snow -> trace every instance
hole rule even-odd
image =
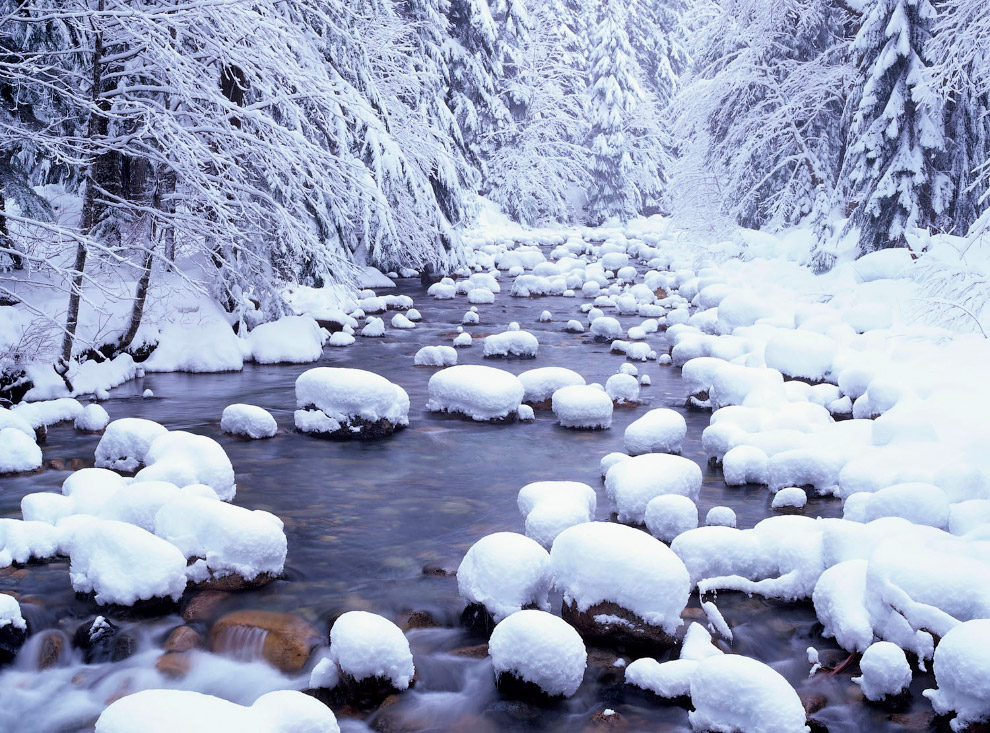
[[[0,568],[14,563],[23,564],[32,560],[43,560],[55,557],[58,553],[59,538],[54,527],[47,523],[38,521],[25,521],[5,518],[0,520]]]
[[[571,333],[584,333],[586,329],[580,321],[573,319],[567,321],[566,325],[564,330]]]
[[[591,321],[590,328],[592,335],[601,340],[612,340],[617,338],[621,338],[624,332],[621,325],[617,319],[607,316],[599,316]]]
[[[477,421],[487,421],[503,419],[517,412],[525,393],[525,388],[520,379],[506,371],[486,366],[470,365],[457,365],[436,372],[428,382],[429,398],[426,408],[432,412],[458,413]]]
[[[547,595],[551,584],[550,557],[545,549],[530,537],[510,532],[499,532],[482,537],[468,551],[457,569],[458,591],[468,602],[483,605],[497,622],[531,604],[544,609],[548,608]]]
[[[963,732],[969,724],[987,720],[990,716],[990,619],[978,619],[961,623],[946,633],[937,646],[934,656],[934,670],[937,687],[923,692],[938,715],[955,715],[950,724],[953,731]]]
[[[158,423],[140,418],[121,418],[108,424],[97,446],[95,454],[95,466],[129,472],[136,471],[145,461],[148,449],[155,440],[168,432],[166,428]]]
[[[661,628],[672,635],[681,624],[680,615],[687,603],[689,591],[689,577],[683,563],[668,547],[645,532],[619,524],[600,522],[590,522],[565,529],[555,538],[550,555],[554,586],[563,593],[565,603],[575,603],[582,612],[601,602],[612,602],[633,613],[647,623]]]
[[[414,357],[414,366],[443,367],[454,366],[457,362],[457,352],[452,346],[425,346],[419,349]]]
[[[945,493],[935,485],[919,482],[891,485],[876,492],[856,492],[846,497],[843,506],[843,517],[850,520],[865,523],[881,517],[902,517],[916,524],[944,528],[948,525],[950,505]]]
[[[453,340],[453,347],[458,348],[467,348],[472,346],[473,340],[472,336],[466,332],[461,332]]]
[[[222,431],[230,434],[254,439],[269,438],[276,435],[278,428],[275,418],[267,411],[258,406],[236,403],[223,408],[220,425]]]
[[[78,430],[90,432],[99,432],[105,429],[109,422],[109,416],[106,410],[100,404],[92,403],[83,407],[83,411],[74,419],[74,427]]]
[[[517,502],[520,512],[525,517],[526,535],[548,548],[560,532],[571,526],[592,521],[597,505],[597,497],[593,489],[586,484],[570,481],[542,481],[528,484],[519,491]]]
[[[524,401],[528,403],[541,403],[551,399],[554,392],[564,387],[574,385],[585,385],[585,379],[579,374],[573,370],[561,367],[543,367],[522,372],[518,377],[525,387]]]
[[[649,411],[626,427],[624,435],[625,450],[632,456],[653,452],[680,453],[681,445],[687,429],[685,420],[681,414],[671,409],[657,408]]]
[[[910,684],[912,677],[911,669],[902,649],[891,642],[881,641],[869,646],[860,659],[861,676],[852,678],[852,681],[860,686],[866,699],[878,702],[888,696],[895,696],[905,691]]]
[[[410,686],[415,672],[412,654],[408,642],[399,627],[384,617],[365,611],[348,611],[337,618],[330,631],[330,645],[329,660],[337,665],[340,674],[359,682],[366,679],[381,678],[388,680],[396,690],[405,690]]]
[[[0,429],[0,474],[14,473],[34,471],[42,466],[43,456],[40,448],[35,442],[32,434],[31,438],[21,430],[16,428],[9,427]]]
[[[698,661],[687,659],[678,659],[663,663],[647,656],[634,661],[627,666],[625,673],[626,683],[648,691],[662,698],[670,699],[690,696],[691,680],[698,666]]]
[[[676,494],[685,496],[694,501],[698,498],[702,481],[701,469],[691,460],[675,455],[650,453],[621,461],[610,468],[605,477],[606,494],[614,502],[619,522],[644,523],[647,504],[655,497],[666,494]]]
[[[806,713],[800,699],[786,679],[773,669],[759,661],[740,655],[729,654],[714,656],[699,663],[692,677],[690,687],[691,699],[695,709],[688,714],[692,729],[699,731],[729,731],[742,730],[748,733],[803,733],[810,730],[805,724]]]
[[[23,417],[15,412],[4,407],[0,406],[0,429],[16,429],[21,431],[34,441],[35,435],[35,431],[33,426]]]
[[[618,405],[630,403],[638,403],[640,389],[638,380],[633,376],[629,374],[620,373],[610,376],[606,381],[605,390],[614,403]]]
[[[390,323],[393,328],[400,329],[412,329],[417,326],[405,315],[401,313],[396,313],[391,319]]]
[[[776,509],[785,508],[803,508],[807,502],[807,496],[805,491],[797,487],[788,487],[779,490],[775,495],[771,503],[772,508]]]
[[[120,521],[88,519],[68,530],[69,535],[65,541],[70,561],[69,575],[73,589],[78,593],[94,592],[96,604],[132,605],[138,601],[159,598],[179,599],[186,586],[186,559],[175,546],[138,527]]]
[[[169,733],[180,730],[190,733],[237,733],[242,730],[257,733],[339,733],[340,729],[331,710],[313,697],[294,690],[280,690],[260,696],[251,706],[247,707],[210,695],[188,690],[151,689],[124,696],[110,704],[102,713],[96,723],[96,733],[133,733],[136,729],[146,733]]]
[[[14,628],[26,630],[26,623],[21,613],[19,602],[13,596],[4,593],[0,593],[0,628],[12,625]]]
[[[707,514],[705,522],[706,526],[711,526],[736,527],[736,514],[730,507],[722,506],[711,507]]]
[[[562,427],[588,429],[607,429],[611,425],[613,406],[611,397],[596,386],[580,385],[572,385],[558,389],[552,394],[551,402],[553,413]]]
[[[337,331],[331,335],[327,343],[329,346],[338,348],[350,346],[356,341],[355,337],[349,333],[342,331]]]
[[[60,398],[55,400],[35,402],[26,402],[16,405],[11,411],[23,419],[35,429],[41,428],[62,422],[75,420],[83,411],[83,407],[77,400],[70,398]]]
[[[144,457],[145,466],[136,474],[135,481],[166,481],[181,487],[196,484],[204,484],[212,488],[223,502],[234,499],[236,491],[234,472],[231,462],[220,444],[211,438],[183,431],[171,431],[153,440]]]
[[[240,371],[243,367],[245,352],[250,353],[250,346],[241,342],[227,323],[214,320],[195,325],[168,324],[162,329],[157,346],[152,354],[142,365],[147,372],[213,372]]]
[[[650,533],[655,537],[669,544],[679,535],[684,532],[698,527],[698,510],[694,501],[688,497],[677,494],[663,494],[652,499],[647,503],[644,515],[645,523]]]
[[[385,336],[385,324],[383,319],[376,317],[369,317],[367,320],[365,325],[360,332],[361,337],[377,338]]]
[[[408,426],[409,399],[405,390],[377,374],[365,370],[331,367],[317,367],[304,372],[296,379],[295,386],[297,411],[295,415],[296,427],[303,432],[334,432],[346,428],[350,434],[360,435],[367,429],[365,424],[373,424],[383,420],[396,427]],[[316,426],[305,418],[314,418],[320,421]]]
[[[535,684],[547,695],[569,697],[575,694],[582,682],[587,660],[585,645],[577,631],[560,618],[540,610],[521,610],[500,621],[493,630],[489,643],[489,649],[496,677],[504,673],[511,674],[522,680]]]
[[[757,447],[749,445],[738,445],[725,452],[722,461],[723,474],[726,485],[735,486],[747,484],[755,484],[768,485],[770,481],[769,474],[769,459],[764,451]]]
[[[472,304],[478,305],[493,304],[495,301],[495,297],[494,293],[486,288],[472,288],[467,295],[468,302]]]
[[[836,351],[836,343],[826,335],[804,330],[786,330],[782,329],[767,342],[765,349],[765,358],[766,366],[777,370],[786,376],[803,378],[815,381],[822,381],[830,374]]]
[[[253,360],[261,364],[291,363],[295,364],[310,363],[318,360],[322,356],[324,339],[322,329],[311,316],[288,316],[275,321],[258,325],[247,336]]]
[[[539,343],[536,337],[531,332],[520,330],[511,330],[501,333],[486,337],[483,342],[484,356],[489,358],[502,357],[520,357],[535,358],[539,347]]]

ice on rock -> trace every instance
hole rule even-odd
[[[258,325],[248,334],[247,338],[254,361],[261,364],[291,363],[296,364],[315,362],[322,356],[324,339],[323,330],[312,317],[308,316],[288,316],[275,321]]]
[[[396,690],[404,690],[409,687],[415,673],[413,657],[407,640],[399,627],[384,617],[364,611],[349,611],[338,617],[330,631],[330,646],[329,659],[336,664],[342,678],[358,682],[371,679],[386,679]]]
[[[181,487],[196,484],[204,484],[211,487],[222,501],[232,501],[236,492],[234,471],[229,459],[222,447],[213,439],[183,431],[171,431],[155,439],[145,454],[145,467],[134,476],[137,481],[166,481]]]
[[[75,429],[88,432],[99,432],[105,429],[109,422],[109,416],[106,410],[100,404],[92,403],[85,407],[81,413],[75,418],[74,425]]]
[[[497,681],[504,674],[538,686],[549,697],[570,697],[577,691],[584,677],[587,655],[584,643],[576,630],[557,616],[538,610],[523,610],[512,614],[498,623],[491,635],[489,649]]]
[[[585,385],[585,379],[575,371],[561,367],[544,367],[525,371],[518,375],[525,388],[524,401],[533,404],[538,404],[548,402],[555,391],[564,387],[574,385]]]
[[[807,503],[807,497],[806,493],[803,489],[796,487],[787,487],[780,490],[775,494],[771,504],[772,509],[779,509],[792,508],[799,509],[804,507]]]
[[[872,701],[879,701],[889,696],[895,696],[905,691],[910,684],[912,677],[911,670],[903,650],[891,642],[881,641],[870,645],[862,655],[860,662],[861,676],[852,678],[852,682],[860,685],[866,698]]]
[[[348,368],[319,367],[305,371],[295,382],[296,404],[295,421],[297,429],[306,432],[349,438],[378,437],[408,425],[409,397],[403,388],[372,372]]]
[[[741,655],[728,654],[711,657],[699,663],[691,681],[690,690],[692,703],[695,709],[688,714],[692,729],[699,731],[745,731],[749,733],[805,733],[810,730],[806,724],[806,713],[798,694],[782,675],[762,662]]]
[[[95,733],[133,733],[137,730],[147,733],[173,733],[180,730],[186,733],[235,733],[240,730],[255,733],[339,733],[340,729],[331,710],[312,696],[293,690],[281,690],[262,695],[249,708],[218,697],[188,690],[152,689],[128,695],[113,702],[102,713],[96,723]]]
[[[385,324],[383,319],[376,317],[369,317],[366,322],[360,333],[362,337],[376,338],[385,336]]]
[[[477,421],[490,421],[501,420],[517,413],[525,393],[525,387],[520,379],[507,371],[486,366],[468,365],[458,365],[436,372],[429,381],[429,400],[426,408],[432,412],[443,412],[461,414]]]
[[[531,332],[520,330],[510,330],[505,332],[486,337],[483,342],[484,356],[488,358],[505,357],[520,357],[535,358],[539,347],[539,343],[536,337]]]
[[[153,442],[168,432],[166,428],[158,423],[140,418],[122,418],[108,423],[96,449],[95,458],[95,466],[126,472],[135,472],[145,461],[147,452]]]
[[[664,699],[672,699],[690,696],[691,680],[698,666],[698,662],[690,659],[678,659],[662,663],[652,658],[643,657],[629,664],[625,673],[625,682],[650,692]]]
[[[447,346],[426,346],[419,349],[414,357],[414,366],[443,367],[454,366],[457,362],[457,352],[453,347]]]
[[[590,385],[571,385],[559,389],[552,394],[551,401],[552,410],[560,425],[567,428],[588,429],[608,429],[612,423],[613,403],[611,398],[605,391]]]
[[[638,381],[634,376],[628,374],[621,373],[610,376],[606,381],[605,390],[614,403],[618,405],[638,403],[640,387]]]
[[[530,537],[510,532],[498,532],[481,538],[469,549],[458,568],[457,575],[459,594],[469,602],[484,606],[496,622],[521,610],[524,606],[535,605],[543,609],[548,609],[547,595],[551,584],[550,557],[545,549]]]
[[[711,507],[706,516],[706,526],[736,527],[736,514],[730,507],[722,506]]]
[[[665,494],[656,497],[649,501],[645,510],[645,523],[650,533],[655,537],[667,543],[672,542],[679,534],[698,527],[699,514],[696,504],[689,497],[676,494]]]
[[[27,472],[36,470],[42,466],[43,459],[41,449],[35,441],[33,435],[30,437],[21,430],[11,427],[0,429],[0,474]]]
[[[220,426],[222,431],[233,435],[256,439],[269,438],[275,436],[278,428],[276,420],[269,412],[258,406],[237,403],[227,406],[222,413]]]
[[[607,316],[600,316],[591,320],[590,329],[592,335],[601,340],[606,340],[610,341],[614,339],[621,338],[624,332],[621,325],[617,319]]]
[[[732,448],[725,453],[722,460],[722,466],[725,483],[730,486],[737,486],[747,484],[756,484],[767,485],[769,481],[769,459],[764,451],[757,447],[749,445],[739,445]]]
[[[953,731],[963,732],[969,724],[990,720],[990,619],[978,619],[961,623],[946,633],[937,646],[934,656],[934,670],[937,688],[924,690],[923,695],[928,698],[937,715],[955,715],[950,724]]]
[[[837,347],[834,340],[825,335],[801,329],[795,330],[780,330],[766,343],[765,360],[767,367],[775,369],[788,377],[801,378],[817,381],[823,380],[830,374]]]
[[[606,494],[614,502],[619,522],[644,523],[647,504],[656,497],[667,494],[679,494],[696,502],[699,495],[702,481],[701,469],[691,460],[678,456],[666,454],[646,454],[621,461],[610,468],[605,477]]]
[[[649,411],[628,426],[624,434],[624,443],[626,451],[633,456],[654,452],[671,453],[680,453],[682,441],[686,434],[686,422],[681,414],[671,409],[657,408]]]
[[[188,568],[190,580],[198,582],[208,579],[236,575],[247,581],[254,581],[261,575],[278,576],[282,573],[287,549],[287,542],[281,521],[269,512],[247,509],[207,498],[182,494],[164,504],[154,517],[154,533],[178,548],[187,559],[202,558]]]
[[[70,530],[65,542],[70,560],[69,576],[73,589],[79,593],[95,593],[95,602],[101,605],[112,604],[129,606],[139,601],[160,598],[170,598],[177,601],[186,587],[186,558],[174,545],[134,525],[112,520],[87,519],[78,523]]]
[[[610,603],[628,611],[646,623],[672,635],[681,624],[680,615],[687,603],[689,592],[689,576],[681,560],[664,544],[643,531],[615,523],[592,522],[568,528],[560,533],[554,541],[550,555],[554,584],[564,595],[564,604],[574,604],[578,612],[583,613],[601,604]]]
[[[568,481],[543,481],[529,484],[523,487],[518,494],[517,502],[520,512],[525,517],[526,535],[546,547],[550,546],[558,534],[568,527],[591,521],[596,511],[597,499],[595,492],[591,487],[583,483]]]
[[[416,324],[411,321],[405,314],[400,313],[396,313],[390,321],[392,327],[399,329],[412,329],[416,327]]]
[[[13,596],[4,593],[0,593],[0,629],[10,626],[17,629],[26,630],[27,626],[25,621],[22,615],[19,603]]]
[[[935,485],[918,482],[893,485],[873,493],[863,492],[854,493],[846,497],[843,506],[843,518],[864,523],[883,517],[902,517],[916,524],[944,528],[948,526],[950,506],[945,493]]]

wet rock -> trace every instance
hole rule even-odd
[[[213,626],[210,633],[210,647],[213,651],[239,657],[260,656],[283,672],[297,673],[305,664],[312,649],[322,642],[321,634],[310,624],[303,619],[292,614],[255,610],[243,610],[229,613],[220,618]]]
[[[594,643],[619,648],[640,650],[648,652],[668,648],[676,643],[676,639],[661,628],[646,623],[635,614],[612,602],[606,601],[592,606],[584,612],[578,610],[576,603],[563,603],[561,615],[563,619],[573,626],[585,640]]]
[[[423,575],[434,577],[456,577],[456,570],[451,569],[447,569],[437,565],[427,565],[422,568]]]
[[[465,607],[461,615],[460,620],[462,625],[471,630],[489,637],[496,624],[489,611],[482,604],[472,603]]]
[[[182,610],[182,617],[186,622],[207,621],[217,615],[218,607],[229,597],[229,593],[216,590],[204,590],[191,597]]]
[[[57,471],[66,471],[66,463],[64,459],[55,458],[48,461],[48,465],[49,469]]]
[[[930,711],[920,710],[909,713],[904,713],[892,714],[889,718],[890,722],[894,724],[903,726],[909,730],[930,730],[934,726],[936,718],[935,714]]]
[[[165,651],[170,652],[183,652],[202,647],[203,641],[203,637],[189,626],[180,626],[171,632],[165,642],[164,647]]]
[[[799,695],[806,714],[810,716],[824,708],[827,704],[827,700],[825,696],[821,694],[803,694]]]
[[[82,651],[84,660],[86,664],[120,661],[132,655],[136,650],[136,639],[128,632],[122,632],[120,628],[101,615],[92,620],[85,622],[77,628],[73,637],[73,645]]]
[[[454,655],[477,659],[482,659],[488,656],[489,654],[488,644],[487,643],[455,649],[449,652]]]
[[[165,676],[174,679],[180,679],[186,676],[189,672],[191,668],[191,660],[189,655],[184,652],[167,652],[157,659],[155,668]]]
[[[586,729],[594,731],[599,730],[627,730],[628,726],[623,716],[612,710],[609,709],[595,712],[591,717],[590,724]]]
[[[427,611],[419,610],[410,613],[401,626],[404,631],[421,628],[436,628],[443,625]]]
[[[346,703],[361,710],[368,710],[379,706],[391,697],[398,697],[399,690],[394,686],[390,678],[382,677],[371,677],[358,680],[343,672],[335,692]],[[415,678],[410,683],[410,687],[414,686]]]
[[[260,574],[251,580],[247,580],[239,575],[231,574],[220,577],[212,577],[189,586],[194,590],[220,591],[225,593],[260,588],[272,582],[281,576],[265,572]]]
[[[509,698],[536,705],[541,705],[564,699],[562,695],[552,696],[547,693],[537,684],[520,678],[514,673],[506,671],[496,675],[496,687],[501,694]]]
[[[335,440],[373,440],[390,436],[395,432],[405,428],[405,425],[395,423],[390,420],[383,418],[373,421],[357,416],[353,416],[345,422],[341,423],[337,430],[328,430],[308,429],[303,432],[314,437]],[[313,405],[309,405],[301,409],[318,414],[323,412]]]
[[[37,670],[42,671],[55,668],[63,658],[68,645],[67,638],[62,632],[52,629],[48,629],[38,634],[36,666]]]

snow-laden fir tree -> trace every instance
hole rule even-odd
[[[905,233],[915,228],[933,227],[948,195],[946,179],[937,168],[938,157],[945,146],[942,109],[924,104],[922,87],[929,62],[926,49],[937,14],[930,0],[873,0],[866,8],[861,27],[852,45],[859,72],[849,103],[850,125],[843,180],[849,198],[855,208],[848,226],[859,229],[859,251],[864,253],[887,247],[906,245]]]

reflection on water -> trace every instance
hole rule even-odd
[[[410,331],[389,329],[385,339],[361,339],[350,349],[327,349],[319,364],[372,370],[401,385],[411,396],[410,427],[383,441],[344,443],[316,439],[291,432],[295,377],[310,366],[246,366],[242,373],[213,375],[152,374],[119,388],[105,405],[112,418],[142,417],[216,438],[226,449],[237,474],[237,505],[273,512],[284,520],[289,547],[285,579],[237,598],[235,605],[297,613],[324,630],[341,612],[362,608],[396,619],[413,610],[426,611],[449,628],[409,632],[420,677],[415,689],[368,721],[386,730],[563,730],[588,725],[592,714],[609,706],[619,712],[633,730],[683,730],[687,712],[623,685],[613,653],[594,651],[585,684],[574,699],[543,709],[508,701],[495,692],[489,661],[450,654],[454,649],[484,642],[455,627],[462,607],[454,578],[421,572],[426,565],[454,569],[469,546],[486,533],[524,528],[515,503],[519,487],[536,480],[578,480],[599,490],[599,519],[606,519],[609,508],[602,487],[598,461],[605,453],[622,449],[623,429],[651,406],[679,407],[686,397],[677,369],[637,364],[654,382],[640,392],[647,405],[636,410],[616,410],[611,431],[583,432],[558,428],[550,412],[539,412],[532,424],[488,425],[427,413],[427,382],[435,370],[413,367],[411,358],[421,346],[447,343],[467,307],[465,300],[433,301],[417,283],[404,283],[396,292],[412,295],[425,319]],[[144,630],[141,652],[123,663],[90,666],[76,676],[63,667],[39,673],[7,669],[0,678],[0,730],[6,730],[3,714],[40,722],[23,730],[87,730],[108,698],[147,686],[175,685],[152,670],[165,633],[181,621],[121,621]],[[718,603],[736,635],[733,649],[774,664],[803,694],[824,695],[830,704],[819,716],[835,730],[890,727],[885,712],[847,701],[853,691],[847,678],[806,680],[805,647],[828,648],[809,605],[784,605],[722,593]],[[568,318],[582,318],[577,298],[517,299],[503,293],[495,306],[482,306],[476,333],[498,332],[513,320],[539,335],[540,348],[537,360],[483,361],[481,343],[458,351],[459,363],[489,363],[516,373],[538,366],[565,365],[602,384],[623,362],[607,346],[561,330]],[[33,628],[74,626],[96,610],[72,594],[66,561],[28,567],[23,577],[0,576],[0,590],[19,592],[23,605],[40,604],[30,611]],[[714,505],[733,507],[740,527],[749,527],[770,514],[770,494],[761,488],[726,488],[718,471],[706,465],[700,443],[708,413],[685,411],[688,428],[683,454],[701,464],[705,479],[698,508],[702,517]],[[305,680],[284,678],[257,662],[250,664],[203,654],[195,672],[180,686],[214,692],[243,703],[276,686],[303,687]],[[277,438],[245,442],[219,433],[222,408],[236,401],[270,409],[282,426]],[[0,481],[0,516],[19,516],[19,499],[29,491],[56,490],[70,471],[51,471]],[[44,459],[91,461],[98,438],[63,426],[50,429]],[[256,682],[236,693],[217,681],[233,665],[252,670]],[[832,517],[842,511],[838,502],[812,499],[805,513]],[[244,656],[264,638],[236,641]],[[554,312],[554,323],[537,323],[543,309]],[[665,349],[662,333],[650,337],[657,350]],[[139,397],[146,387],[155,391],[154,400]],[[624,327],[639,323],[636,317],[622,317]]]

